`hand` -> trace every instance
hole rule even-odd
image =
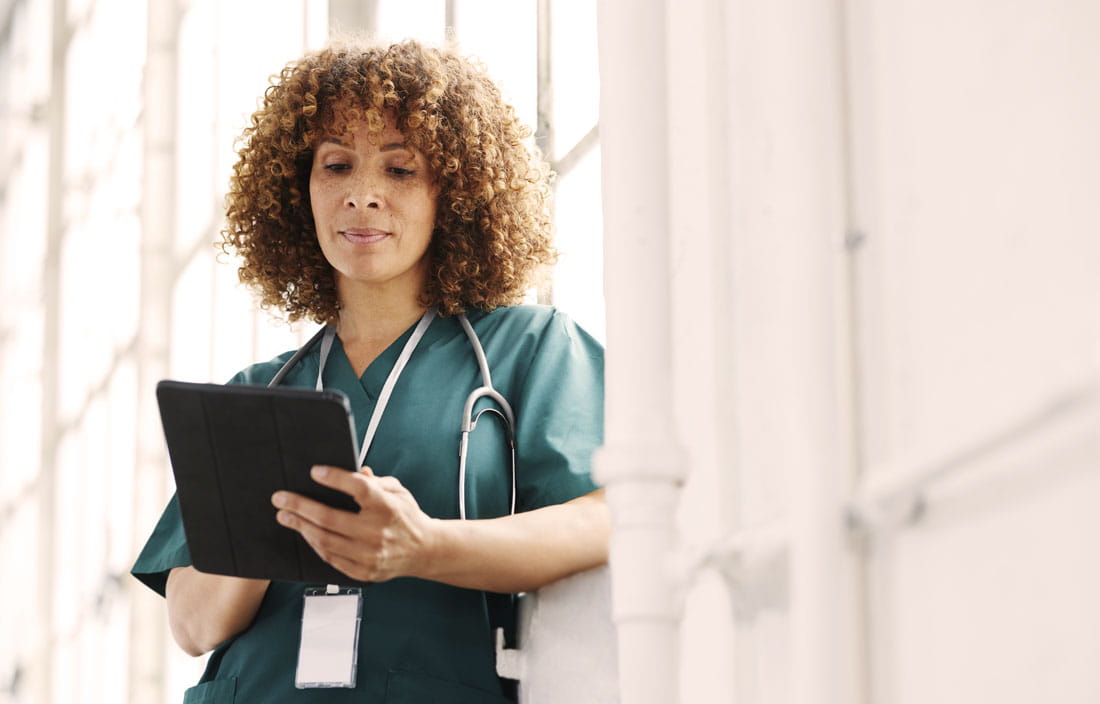
[[[315,465],[310,474],[316,482],[350,495],[361,508],[355,513],[333,508],[295,493],[282,491],[274,493],[271,501],[279,510],[275,516],[281,524],[299,532],[322,559],[348,576],[361,581],[384,581],[395,577],[416,575],[427,560],[430,530],[433,520],[422,511],[409,491],[394,477],[377,477],[367,466],[357,473]]]

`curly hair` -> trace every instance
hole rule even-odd
[[[241,257],[240,281],[256,290],[261,307],[284,312],[291,322],[307,317],[319,322],[334,322],[339,308],[333,269],[323,255],[317,239],[309,196],[309,181],[314,149],[325,137],[340,134],[362,119],[371,133],[381,133],[389,116],[408,143],[426,156],[439,191],[436,220],[429,251],[429,274],[420,302],[448,316],[473,308],[488,310],[520,301],[537,273],[556,259],[549,206],[551,173],[543,157],[526,141],[532,132],[520,122],[482,66],[448,48],[429,47],[409,40],[383,47],[354,43],[333,44],[287,65],[266,90],[261,105],[242,134],[227,198],[227,226],[222,232],[221,250]]]

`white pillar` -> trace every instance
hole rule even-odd
[[[683,454],[676,440],[672,416],[671,311],[670,297],[665,3],[661,0],[600,0],[598,14],[601,96],[600,109],[605,247],[605,290],[607,306],[606,443],[597,456],[597,479],[606,486],[614,524],[611,549],[614,618],[618,632],[622,704],[668,704],[675,701],[679,618],[669,558],[675,539],[674,510],[685,471]]]
[[[787,629],[785,648],[774,647],[778,632],[766,623],[740,624],[760,648],[755,657],[775,669],[761,678],[759,693],[781,692],[791,704],[847,704],[860,701],[858,557],[846,539],[843,506],[853,484],[852,371],[847,258],[848,194],[843,20],[840,3],[811,0],[741,0],[727,4],[730,69],[730,152],[734,313],[733,351],[738,415],[743,496],[737,498],[757,522],[762,519],[760,507],[747,502],[774,501],[773,513],[784,516],[781,534],[786,540],[788,610],[781,617]]]

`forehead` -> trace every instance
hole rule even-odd
[[[321,135],[316,144],[331,142],[351,146],[360,143],[379,145],[400,142],[408,143],[407,136],[397,129],[397,119],[392,110],[380,112],[366,109],[361,106],[349,105],[345,102],[336,105],[328,113],[321,127]]]
[[[319,142],[333,142],[348,145],[360,142],[367,142],[375,144],[393,142],[405,142],[405,136],[395,125],[391,120],[387,120],[379,131],[377,124],[372,126],[367,119],[359,119],[346,122],[331,121],[325,128]]]

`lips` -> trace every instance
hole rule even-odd
[[[388,237],[390,233],[372,228],[348,228],[350,229],[340,230],[339,234],[343,236],[346,240],[355,244],[367,245],[379,242]]]

